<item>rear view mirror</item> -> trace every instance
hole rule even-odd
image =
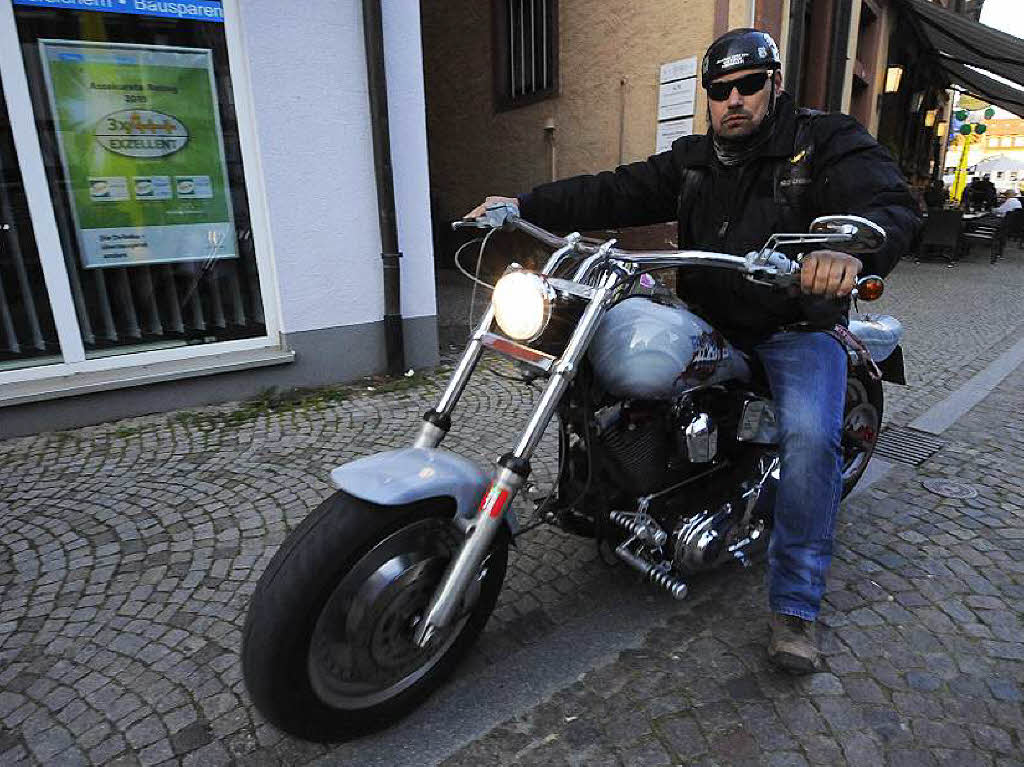
[[[880,226],[865,218],[851,215],[833,215],[820,217],[813,221],[809,230],[811,234],[837,235],[833,240],[830,236],[828,246],[833,249],[851,254],[878,252],[884,245],[886,240],[886,233]]]

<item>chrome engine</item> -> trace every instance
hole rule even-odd
[[[763,511],[759,513],[758,506],[770,482],[778,479],[779,461],[778,457],[769,459],[762,458],[758,467],[759,479],[751,486],[744,488],[738,503],[726,503],[716,510],[708,509],[679,522],[673,534],[673,566],[681,573],[690,574],[710,569],[729,561],[738,561],[745,565],[767,545],[768,527]]]
[[[708,509],[678,521],[670,535],[647,510],[647,499],[641,499],[637,512],[613,511],[609,520],[631,536],[615,549],[616,556],[644,575],[646,579],[666,590],[677,599],[683,599],[687,592],[684,576],[708,570],[730,561],[747,565],[767,548],[770,524],[759,504],[771,483],[778,479],[779,461],[777,457],[761,458],[758,467],[758,480],[745,488],[737,502],[724,504],[716,510]]]

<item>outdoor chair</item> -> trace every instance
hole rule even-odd
[[[1006,240],[1016,240],[1019,246],[1024,247],[1024,209],[1017,209],[1009,212],[1006,216]]]
[[[988,245],[990,249],[990,263],[995,263],[1002,254],[1005,245],[1007,228],[1007,217],[994,215],[975,220],[970,230],[962,233],[960,237],[961,245],[961,256],[968,255],[972,246],[979,243]]]
[[[956,209],[948,210],[937,209],[929,211],[926,223],[922,233],[917,257],[914,261],[919,262],[928,255],[929,248],[939,249],[940,254],[948,249],[947,265],[952,267],[954,263],[960,243],[960,237],[963,215],[963,211]]]

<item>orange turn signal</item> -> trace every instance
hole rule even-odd
[[[878,299],[883,295],[884,289],[884,282],[881,277],[873,276],[869,276],[858,280],[857,287],[857,296],[859,300],[868,301],[873,301]]]

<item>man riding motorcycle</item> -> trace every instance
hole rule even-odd
[[[816,216],[848,213],[868,218],[886,229],[887,243],[881,251],[859,258],[827,250],[808,253],[802,260],[800,295],[790,295],[750,282],[737,273],[709,268],[688,270],[676,286],[682,298],[736,344],[754,353],[763,365],[777,408],[782,459],[769,557],[770,659],[793,673],[807,673],[821,666],[814,628],[825,586],[842,489],[840,444],[847,371],[847,352],[831,329],[847,323],[849,296],[860,273],[885,276],[908,247],[919,223],[914,202],[892,157],[850,116],[799,109],[782,89],[780,52],[770,34],[754,29],[734,29],[713,42],[703,59],[702,84],[708,95],[709,133],[677,139],[670,150],[611,171],[544,184],[517,198],[491,197],[467,215],[476,218],[493,204],[516,204],[523,218],[545,227],[584,230],[678,221],[679,247],[743,255],[760,247],[773,232],[805,231]]]

